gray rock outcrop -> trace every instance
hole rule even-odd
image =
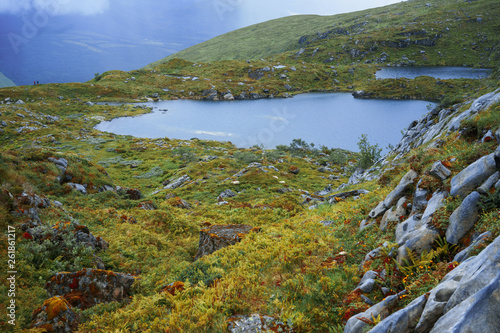
[[[451,186],[450,195],[455,196],[460,196],[463,198],[478,187],[497,171],[498,167],[494,152],[481,158],[467,167],[454,177],[451,179]]]
[[[446,232],[446,237],[447,241],[453,244],[457,244],[461,238],[467,234],[473,226],[479,219],[479,211],[478,204],[480,199],[480,195],[478,192],[474,191],[465,198],[462,203],[452,214],[449,219],[449,225]]]

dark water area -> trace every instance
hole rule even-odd
[[[230,141],[238,147],[250,147],[254,145],[262,145],[267,148],[273,148],[278,145],[289,144],[293,139],[300,138],[317,146],[323,145],[333,148],[342,148],[354,151],[358,150],[357,143],[362,134],[367,134],[370,144],[378,143],[380,147],[385,149],[389,144],[396,145],[402,137],[401,131],[413,121],[420,118],[434,104],[426,101],[363,100],[354,98],[348,93],[317,93],[299,95],[289,99],[270,99],[224,102],[181,100],[145,103],[139,104],[153,107],[153,112],[135,117],[124,117],[100,123],[96,128],[101,131],[146,138],[163,138],[188,139],[195,138],[207,140]]]
[[[376,72],[376,79],[387,79],[404,78],[413,79],[419,76],[429,76],[438,79],[458,79],[462,78],[471,79],[480,79],[488,77],[493,71],[489,69],[482,69],[466,67],[441,67],[419,66],[414,66],[410,67],[385,67]]]

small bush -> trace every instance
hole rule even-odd
[[[357,142],[360,152],[360,156],[358,162],[358,167],[365,169],[369,168],[371,166],[381,157],[381,153],[382,149],[378,147],[378,144],[372,145],[368,141],[366,134],[362,134],[361,139]]]

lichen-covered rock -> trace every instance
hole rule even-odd
[[[228,324],[228,328],[231,333],[256,333],[263,332],[291,332],[294,330],[284,323],[272,317],[263,315],[255,314],[250,315],[239,315],[231,317],[227,320]]]
[[[48,240],[52,241],[52,242],[61,246],[65,246],[65,241],[74,239],[76,243],[90,247],[97,252],[108,248],[109,244],[101,237],[96,237],[89,231],[88,227],[79,224],[75,222],[59,222],[50,227],[43,225],[38,227],[32,228],[27,231],[30,234],[33,241],[42,242]]]
[[[236,244],[238,242],[248,233],[252,230],[252,227],[247,225],[211,225],[211,226],[200,231],[199,249],[194,259],[196,260],[204,256],[212,253],[224,247]]]
[[[463,236],[465,236],[474,225],[479,219],[479,209],[478,204],[480,199],[480,195],[478,192],[474,191],[465,198],[462,203],[452,214],[449,219],[449,225],[446,232],[446,238],[448,242],[453,244],[457,244]]]
[[[123,301],[129,294],[130,289],[135,280],[133,276],[129,274],[116,273],[111,271],[86,268],[78,272],[65,272],[57,273],[50,281],[46,283],[45,288],[50,296],[62,296],[70,294],[75,291],[80,293],[87,298],[88,304],[93,305],[99,303],[105,303],[115,301]]]
[[[67,333],[73,332],[77,330],[79,319],[72,307],[66,299],[60,296],[56,296],[46,300],[40,308],[36,309],[33,313],[30,328],[44,329],[48,332]]]

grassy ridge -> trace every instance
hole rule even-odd
[[[500,6],[497,2],[489,0],[481,0],[470,2],[461,2],[458,6],[456,1],[447,0],[433,3],[429,6],[427,1],[415,0],[352,13],[329,16],[297,15],[273,20],[233,31],[169,56],[146,67],[151,68],[176,57],[192,61],[208,61],[242,59],[256,60],[262,58],[272,57],[277,54],[289,51],[296,51],[302,48],[310,49],[309,56],[317,48],[315,61],[324,61],[334,54],[339,54],[354,49],[372,49],[376,45],[377,56],[383,52],[394,51],[388,42],[398,42],[409,38],[413,40],[427,38],[434,39],[435,34],[442,35],[435,46],[436,54],[426,55],[429,64],[438,65],[461,64],[491,66],[498,61],[498,41],[496,37],[499,32],[498,18],[500,14]],[[412,47],[404,51],[408,57],[416,50],[428,49],[426,46]],[[420,35],[405,35],[419,30]],[[448,53],[446,58],[436,52]],[[344,63],[353,62],[350,58]],[[467,57],[463,57],[463,53],[468,53]],[[470,52],[463,52],[465,47]]]

